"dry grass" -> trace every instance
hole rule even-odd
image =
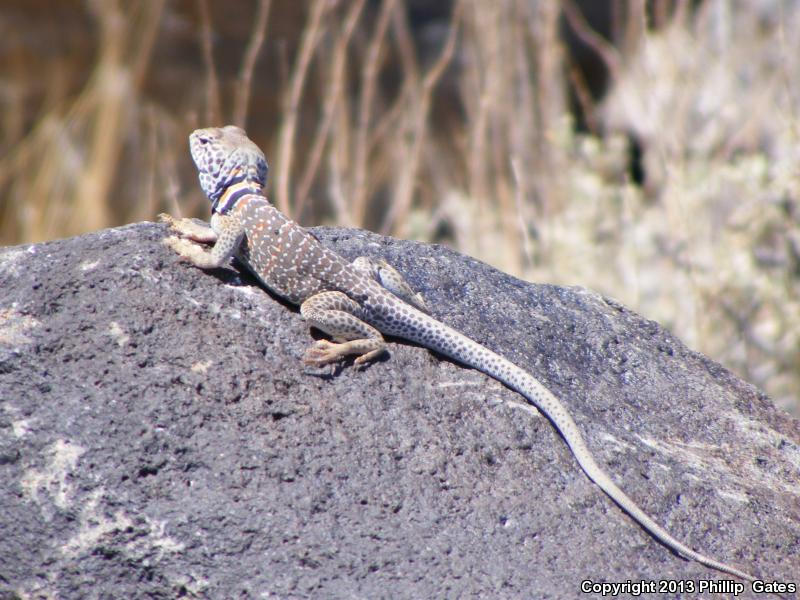
[[[126,12],[118,1],[97,1],[86,4],[97,24],[98,59],[82,91],[75,96],[63,97],[64,86],[57,76],[40,119],[29,133],[10,148],[3,144],[6,153],[0,163],[0,187],[3,191],[0,232],[1,238],[13,241],[47,239],[99,229],[112,223],[114,182],[130,127],[134,125],[134,114],[142,109],[134,103],[147,69],[164,4],[163,0],[142,3]],[[151,195],[146,204],[149,210],[138,212],[143,217],[158,206]]]
[[[0,141],[0,237],[6,243],[48,239],[152,217],[160,210],[201,214],[207,210],[195,184],[185,147],[186,132],[199,124],[244,124],[274,162],[270,185],[277,205],[305,223],[333,222],[429,241],[442,241],[527,279],[587,286],[610,295],[666,325],[695,348],[713,356],[771,394],[783,406],[800,413],[800,200],[798,115],[800,58],[800,7],[790,2],[751,2],[734,10],[725,0],[705,0],[695,12],[688,2],[653,2],[649,14],[641,1],[620,2],[612,40],[595,33],[574,0],[555,2],[455,0],[450,16],[419,25],[401,0],[339,2],[307,0],[302,11],[269,0],[245,1],[229,10],[210,0],[191,3],[96,1],[78,4],[93,20],[80,33],[92,40],[92,63],[24,57],[0,69],[0,99],[4,116]],[[561,40],[562,15],[567,25],[606,66],[611,76],[609,93],[601,105],[593,101],[583,72],[570,60]],[[629,138],[639,141],[646,178],[641,186],[630,180]],[[567,109],[567,89],[573,90],[590,131],[578,134]],[[1,39],[17,39],[0,24]],[[244,28],[235,15],[248,13]]]

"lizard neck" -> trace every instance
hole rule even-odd
[[[263,195],[262,187],[259,183],[247,178],[243,178],[233,182],[225,188],[225,189],[212,204],[212,212],[218,214],[226,214],[233,208],[242,197],[253,194],[258,195]]]

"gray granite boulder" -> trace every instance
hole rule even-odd
[[[181,262],[159,243],[165,227],[143,223],[65,240],[0,249],[0,598],[580,598],[582,582],[656,581],[672,589],[671,597],[724,596],[692,593],[690,586],[731,579],[678,557],[653,539],[585,477],[551,423],[496,381],[415,346],[393,339],[388,357],[364,369],[309,370],[299,360],[312,338],[296,309],[274,298],[232,267],[205,272]],[[691,351],[665,330],[611,300],[586,290],[525,283],[445,248],[395,240],[360,231],[316,229],[323,242],[350,257],[365,254],[386,257],[425,296],[433,314],[528,369],[568,405],[599,462],[647,512],[688,545],[774,582],[800,581],[800,423],[774,407],[763,394],[706,357]],[[757,597],[746,584],[740,598]]]

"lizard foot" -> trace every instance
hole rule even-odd
[[[322,339],[316,342],[305,352],[303,363],[309,366],[322,366],[339,361],[352,354],[360,354],[353,363],[356,369],[363,368],[369,362],[384,352],[384,347],[374,348],[369,340],[354,340],[342,343],[337,343]],[[366,348],[364,342],[368,342],[370,347]]]
[[[205,269],[218,267],[219,265],[210,252],[200,245],[188,239],[182,238],[175,236],[170,236],[162,240],[162,244],[176,252],[181,259],[194,265]]]
[[[303,363],[309,366],[323,366],[341,360],[348,354],[341,349],[344,344],[335,343],[324,339],[317,341],[309,347],[304,356]]]
[[[201,224],[191,219],[185,218],[177,219],[166,213],[162,213],[157,216],[159,221],[169,226],[171,230],[181,236],[197,242],[206,243],[212,243],[216,242],[218,236],[211,227],[206,224]]]
[[[176,222],[176,219],[170,215],[166,213],[159,213],[157,217],[158,221],[167,225],[172,228]]]
[[[161,241],[163,245],[173,250],[183,258],[188,258],[194,252],[197,245],[186,239],[175,236],[168,236]]]

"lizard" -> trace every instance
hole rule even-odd
[[[200,183],[212,206],[210,226],[185,218],[180,220],[165,214],[159,216],[175,234],[165,238],[163,243],[185,260],[202,269],[219,268],[234,255],[268,290],[300,307],[300,314],[308,324],[331,337],[315,341],[304,355],[304,364],[321,367],[354,356],[354,369],[362,368],[388,350],[383,334],[416,343],[491,376],[535,405],[555,426],[588,478],[658,541],[681,557],[746,580],[756,581],[752,575],[694,550],[675,538],[627,496],[595,460],[566,405],[532,375],[505,358],[431,316],[423,300],[394,268],[384,261],[362,257],[350,262],[321,243],[314,235],[279,211],[264,195],[268,169],[264,154],[242,129],[231,125],[220,128],[196,129],[190,136],[190,152],[197,169]]]

